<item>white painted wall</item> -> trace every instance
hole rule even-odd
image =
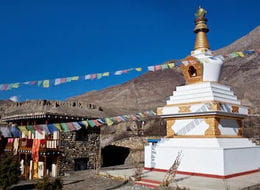
[[[175,138],[169,139],[163,139],[159,142],[155,148],[156,152],[153,156],[155,160],[154,163],[154,168],[166,170],[170,168],[174,161],[179,151],[182,151],[182,157],[180,165],[178,169],[180,171],[200,173],[207,174],[220,175],[222,176],[257,169],[260,167],[260,146],[257,146],[245,138]],[[151,144],[145,147],[145,167],[151,168]]]
[[[238,122],[237,124],[237,120],[227,119],[220,119],[220,121],[218,127],[219,128],[222,135],[237,135],[239,127]]]
[[[204,135],[205,132],[208,127],[208,124],[202,119],[185,119],[181,120],[176,120],[172,126],[173,131],[178,135]]]

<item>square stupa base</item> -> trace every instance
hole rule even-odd
[[[246,138],[163,138],[158,143],[154,142],[150,142],[149,145],[145,146],[145,169],[157,171],[167,171],[173,164],[179,152],[181,152],[181,158],[177,173],[182,174],[224,179],[260,171],[260,146],[257,146]]]

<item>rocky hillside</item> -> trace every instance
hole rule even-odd
[[[93,91],[70,99],[76,99],[76,100],[92,102],[102,107],[106,113],[110,113],[112,115],[122,114],[129,113],[138,112],[150,109],[154,109],[158,106],[164,105],[167,97],[171,94],[173,90],[176,85],[184,84],[184,80],[180,71],[177,69],[173,70],[167,69],[163,71],[149,72],[130,81],[120,85],[118,85],[98,91]]]
[[[156,109],[156,107],[164,105],[167,99],[172,93],[176,86],[177,85],[184,85],[184,79],[178,67],[174,69],[168,69],[163,71],[149,72],[126,83],[108,88],[98,91],[93,91],[71,98],[82,101],[87,101],[101,106],[104,110],[112,115],[143,111],[149,109]],[[232,86],[234,91],[244,104],[251,106],[256,113],[260,113],[260,57],[255,54],[245,57],[247,58],[236,58],[226,61],[222,69],[221,82]],[[236,51],[251,49],[255,49],[260,47],[260,26],[259,26],[245,36],[236,41],[230,45],[221,49],[214,51],[215,54],[227,54]]]

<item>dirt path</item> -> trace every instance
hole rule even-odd
[[[148,188],[146,188],[134,185],[132,182],[127,182],[122,180],[116,179],[112,179],[102,176],[97,176],[93,170],[85,170],[83,171],[79,171],[71,173],[70,176],[63,177],[63,182],[64,184],[63,189],[66,190],[115,190],[113,189],[122,190],[148,190]]]

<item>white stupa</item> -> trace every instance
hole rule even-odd
[[[183,174],[203,176],[223,179],[260,171],[260,147],[255,145],[248,139],[242,137],[242,120],[249,114],[250,110],[241,104],[229,86],[223,85],[218,82],[223,60],[221,56],[213,57],[208,44],[206,34],[209,30],[206,24],[207,20],[205,17],[206,11],[200,7],[196,13],[195,28],[196,38],[195,47],[190,56],[186,57],[181,68],[186,81],[186,85],[177,87],[165,106],[157,109],[157,114],[167,121],[167,136],[158,142],[151,142],[145,148],[145,169],[149,170],[166,171],[171,167],[179,151],[182,151],[182,157],[180,165],[178,169],[178,173]]]

